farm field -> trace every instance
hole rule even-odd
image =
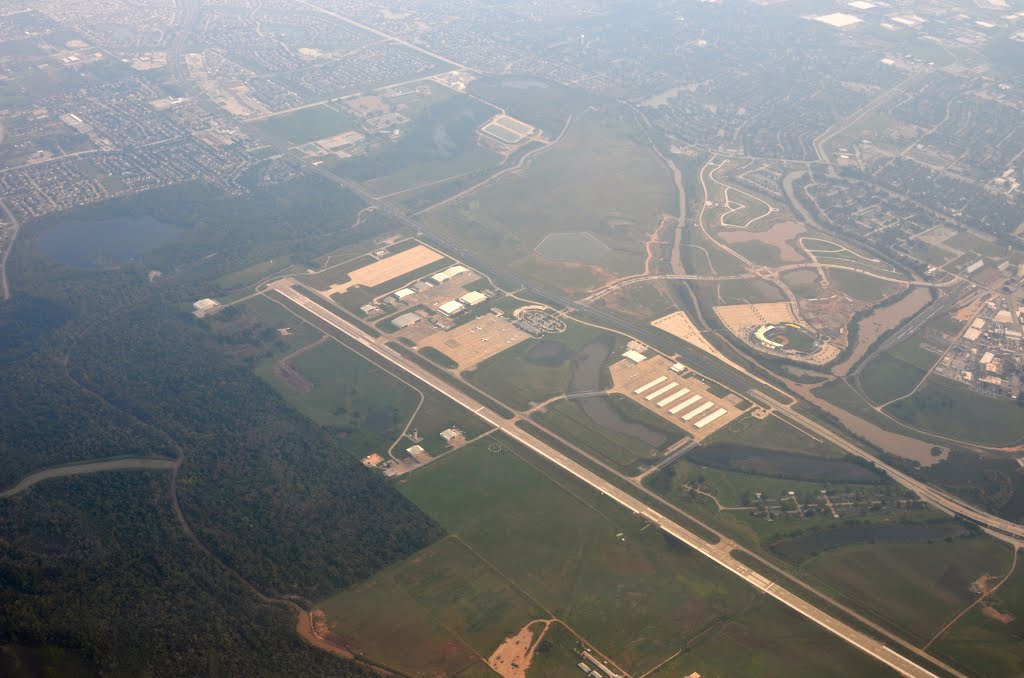
[[[640,463],[655,461],[666,447],[684,436],[683,431],[617,393],[612,396],[557,401],[534,415],[534,419],[554,433],[600,457],[623,472],[634,473]]]
[[[570,321],[566,332],[520,343],[480,363],[473,371],[463,373],[469,382],[518,409],[527,409],[531,402],[539,403],[572,390],[586,391],[598,389],[606,379],[607,371],[604,365],[608,356],[618,340],[615,336],[603,331]]]
[[[252,123],[265,134],[292,145],[297,145],[330,137],[355,128],[356,124],[349,116],[330,107],[322,104],[289,113],[274,116]]]
[[[583,485],[530,457],[520,457],[506,440],[494,438],[466,448],[410,475],[400,487],[405,494],[543,608],[545,617],[560,619],[630,673],[641,674],[673,654],[686,639],[709,627],[719,616],[735,614],[756,597],[754,591],[690,549],[645,526],[644,522]],[[501,442],[503,451],[489,450],[491,442]]]
[[[841,600],[886,622],[912,640],[924,642],[976,598],[968,587],[981,576],[1006,574],[1010,566],[1011,552],[1005,545],[987,536],[971,536],[962,538],[928,542],[860,544],[829,550],[803,564],[800,570],[839,594]]]
[[[1012,445],[1024,438],[1024,410],[1017,401],[993,399],[977,395],[967,388],[943,377],[933,376],[929,377],[916,393],[887,407],[886,412],[900,421],[917,428],[940,435],[987,445]]]
[[[578,114],[561,141],[533,157],[522,172],[506,175],[450,204],[422,215],[431,226],[467,248],[522,273],[574,292],[612,276],[639,272],[643,267],[644,243],[658,224],[660,216],[673,210],[674,190],[669,174],[652,151],[633,139],[638,127],[628,111],[613,107]],[[588,231],[612,250],[597,266],[572,262],[554,262],[533,251],[549,234]]]

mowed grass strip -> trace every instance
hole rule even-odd
[[[575,480],[561,475],[538,458],[520,457],[505,440],[503,452],[492,452],[486,438],[411,475],[400,487],[406,495],[556,617],[632,673],[642,674],[677,651],[688,638],[707,628],[721,617],[733,614],[755,597],[755,591],[699,554],[655,529],[644,529],[648,524]]]
[[[449,536],[368,580],[322,602],[317,606],[325,611],[331,632],[350,648],[411,675],[454,675],[484,660],[506,637],[542,614],[540,610],[456,538]]]

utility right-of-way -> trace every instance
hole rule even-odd
[[[766,594],[903,675],[916,678],[934,677],[934,673],[871,637],[855,629],[813,605],[778,583],[754,571],[731,555],[736,545],[727,539],[713,545],[651,507],[502,417],[486,406],[452,386],[372,337],[331,310],[307,297],[296,289],[294,280],[286,278],[269,283],[264,293],[276,293],[322,322],[343,333],[362,346],[445,395],[512,439],[594,488],[617,503],[649,521]]]

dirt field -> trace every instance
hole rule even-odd
[[[712,355],[720,357],[716,348],[701,334],[685,312],[679,311],[652,321],[651,325],[663,330]]]
[[[335,294],[340,294],[357,285],[372,287],[376,286],[444,258],[441,254],[430,248],[423,245],[419,245],[385,258],[351,272],[347,282],[331,285],[327,290],[318,290],[319,293],[329,297]]]
[[[526,625],[516,634],[508,637],[492,654],[488,659],[489,666],[504,678],[526,678],[536,648],[553,620],[535,620]]]
[[[835,332],[834,343],[842,348],[848,345],[848,325],[854,314],[868,307],[864,302],[856,302],[843,295],[832,294],[799,303],[801,314],[806,322],[820,331],[826,329]]]
[[[859,360],[873,343],[885,332],[896,327],[906,319],[929,303],[930,299],[929,291],[922,287],[917,287],[903,299],[893,305],[877,310],[866,317],[859,323],[859,332],[857,344],[847,359],[833,368],[832,372],[838,376],[846,376],[851,366]]]
[[[529,338],[528,334],[516,328],[506,319],[490,314],[459,326],[449,331],[436,331],[422,338],[417,342],[419,346],[428,346],[437,349],[459,364],[460,369],[471,369],[481,362]]]
[[[721,320],[734,334],[741,335],[745,329],[768,323],[798,322],[789,302],[771,302],[773,303],[744,304],[714,307],[714,310]]]
[[[682,429],[697,440],[702,440],[735,420],[741,413],[731,403],[728,396],[718,397],[711,394],[702,380],[692,373],[680,374],[671,371],[672,362],[661,356],[656,356],[637,364],[625,358],[609,367],[614,386],[613,391],[621,394]],[[722,407],[727,413],[698,429],[696,424]],[[659,383],[651,385],[652,380],[661,379]],[[636,389],[642,389],[641,393],[636,393]]]
[[[776,224],[764,232],[750,232],[724,231],[718,234],[721,239],[729,244],[749,242],[760,242],[774,247],[779,250],[781,261],[788,263],[804,262],[805,258],[789,241],[806,231],[805,227],[799,223],[790,221]]]

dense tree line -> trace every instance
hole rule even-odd
[[[285,608],[262,603],[240,581],[193,545],[178,528],[170,509],[166,473],[113,473],[50,481],[4,503],[0,515],[0,591],[0,625],[9,643],[38,647],[61,646],[80,656],[89,673],[118,676],[347,676],[361,678],[375,675],[367,669],[308,646],[294,632],[294,614]]]
[[[0,308],[0,488],[33,471],[62,463],[128,455],[183,457],[175,490],[182,513],[199,543],[191,540],[173,515],[170,472],[118,472],[41,483],[0,505],[0,645],[71,648],[105,675],[368,675],[364,670],[304,645],[294,634],[294,612],[263,603],[246,582],[264,595],[310,601],[330,594],[429,544],[441,534],[441,528],[356,459],[367,452],[310,422],[236,359],[189,313],[191,301],[210,294],[223,274],[276,257],[306,261],[314,252],[368,240],[395,225],[377,217],[351,228],[363,202],[314,178],[303,178],[245,196],[226,196],[198,186],[172,188],[77,211],[75,221],[146,214],[180,227],[181,237],[117,270],[77,270],[47,259],[37,247],[36,235],[58,219],[24,226],[24,240],[10,260],[15,298]],[[152,282],[145,274],[154,268],[163,274]]]

